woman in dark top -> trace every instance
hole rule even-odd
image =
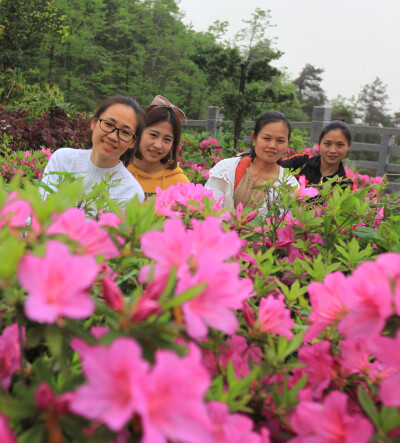
[[[319,144],[320,155],[314,156],[310,156],[307,154],[300,154],[281,160],[279,163],[283,168],[300,169],[299,177],[304,175],[309,185],[317,185],[335,176],[339,176],[339,183],[344,186],[353,185],[352,180],[347,177],[342,161],[345,157],[351,145],[352,138],[350,130],[347,124],[340,120],[334,120],[324,127],[320,135],[318,144]]]

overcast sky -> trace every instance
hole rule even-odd
[[[271,23],[276,25],[267,32],[269,38],[277,37],[275,47],[285,53],[275,64],[280,68],[286,67],[288,73],[292,79],[296,78],[307,62],[325,70],[322,85],[330,100],[340,94],[345,97],[357,96],[364,84],[371,83],[378,76],[386,84],[389,97],[389,107],[391,111],[400,111],[400,0],[277,0],[273,1],[265,0],[178,0],[180,8],[185,14],[184,22],[193,25],[194,30],[205,31],[215,20],[226,21],[230,23],[228,39],[233,37],[234,33],[244,26],[241,19],[249,19],[257,7],[271,10]]]

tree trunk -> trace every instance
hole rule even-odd
[[[234,123],[234,144],[235,148],[237,150],[241,134],[242,127],[243,113],[243,105],[241,100],[240,100],[238,109],[236,117]],[[247,66],[248,62],[244,60],[240,65],[241,70],[240,73],[239,96],[242,97],[245,91],[246,73]]]

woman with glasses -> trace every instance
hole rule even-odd
[[[138,195],[141,202],[144,198],[143,190],[137,181],[126,168],[132,158],[134,145],[139,138],[144,127],[143,113],[137,103],[132,97],[124,95],[113,95],[102,102],[97,109],[92,119],[90,135],[91,149],[85,150],[66,148],[60,148],[52,155],[44,171],[42,183],[55,190],[55,185],[60,182],[61,176],[53,173],[72,173],[77,177],[83,177],[83,186],[87,192],[104,178],[108,178],[110,186],[108,190],[110,197],[123,207],[134,195]],[[45,199],[47,191],[41,186],[40,191]]]
[[[144,191],[146,198],[155,195],[157,186],[164,190],[170,186],[179,183],[188,183],[189,181],[180,167],[177,160],[178,154],[178,149],[181,133],[181,124],[180,119],[187,121],[185,114],[178,108],[163,97],[159,95],[154,98],[152,103],[144,109],[144,114],[146,123],[146,127],[143,131],[138,147],[135,151],[132,162],[128,167],[128,169],[141,185]]]

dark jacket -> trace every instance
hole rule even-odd
[[[323,182],[337,175],[338,177],[342,178],[341,185],[345,186],[354,185],[352,179],[346,176],[346,173],[342,162],[340,162],[338,171],[335,173],[322,179],[321,170],[321,158],[319,155],[310,157],[308,154],[298,154],[278,161],[278,164],[285,168],[296,169],[301,169],[297,177],[304,176],[310,185],[314,185],[321,184],[321,178]]]

